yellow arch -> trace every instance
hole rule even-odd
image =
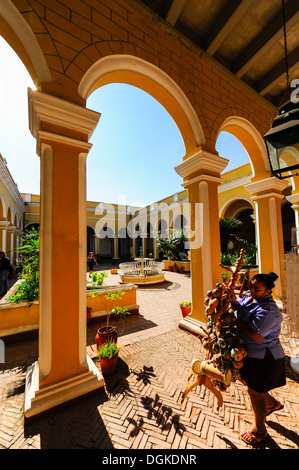
[[[33,32],[28,24],[15,6],[10,2],[0,0],[0,28],[1,34],[18,55],[24,64],[37,88],[38,88],[41,83],[47,83],[51,81],[51,75],[43,53],[37,40]]]
[[[251,166],[252,172],[252,182],[271,177],[269,161],[268,160],[266,149],[263,138],[253,125],[249,121],[244,118],[236,116],[231,116],[226,119],[220,127],[218,131],[217,138],[221,131],[226,131],[234,135],[243,145],[247,152]]]
[[[165,108],[175,121],[181,133],[186,149],[186,158],[194,153],[198,147],[205,145],[205,139],[201,124],[195,111],[186,96],[177,84],[164,72],[159,68],[142,59],[132,56],[124,54],[119,54],[102,58],[92,65],[85,74],[80,82],[78,90],[80,95],[83,99],[87,99],[91,93],[101,86],[111,83],[126,83],[137,87],[152,95]]]

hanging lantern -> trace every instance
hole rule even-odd
[[[272,174],[280,179],[289,178],[289,177],[299,175],[299,103],[289,102],[280,108],[278,116],[274,120],[271,128],[264,136],[266,146]]]
[[[282,17],[283,23],[284,45],[285,58],[286,78],[285,104],[279,110],[279,114],[274,120],[270,130],[264,136],[266,146],[272,175],[282,179],[299,175],[299,103],[292,101],[288,101],[290,94],[290,90],[288,64],[287,39],[286,27],[285,0],[282,0]]]

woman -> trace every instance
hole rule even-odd
[[[268,393],[271,390],[286,384],[285,371],[284,352],[279,340],[282,315],[271,294],[274,283],[278,276],[274,273],[258,274],[253,277],[250,284],[250,296],[244,297],[238,302],[232,298],[231,305],[236,312],[236,325],[243,340],[247,355],[243,362],[243,366],[240,370],[241,377],[246,384],[251,401],[254,415],[254,423],[252,427],[241,434],[241,439],[247,443],[253,445],[264,440],[268,435],[265,424],[266,418],[269,414],[283,408],[283,405]]]
[[[94,268],[94,262],[97,266],[98,264],[94,256],[94,253],[92,252],[90,252],[87,258],[87,261],[89,273],[89,277],[91,277],[91,274]]]

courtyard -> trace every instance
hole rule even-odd
[[[224,405],[217,410],[217,401],[213,394],[203,386],[193,389],[181,405],[181,396],[187,385],[191,361],[195,358],[204,358],[204,351],[198,338],[177,327],[181,317],[179,302],[191,299],[191,275],[165,271],[165,282],[159,285],[142,287],[137,289],[137,301],[140,313],[127,316],[125,331],[119,338],[120,356],[115,374],[105,379],[105,386],[92,394],[54,409],[34,420],[24,422],[24,403],[26,370],[38,357],[38,338],[29,338],[7,344],[5,350],[5,363],[0,366],[0,449],[75,449],[130,450],[183,450],[194,451],[202,449],[253,449],[239,439],[239,435],[252,421],[251,404],[245,388],[240,382],[233,383],[223,395]],[[299,421],[299,378],[288,365],[292,350],[286,322],[283,326],[281,338],[287,361],[287,385],[273,391],[273,395],[284,404],[284,408],[268,417],[266,425],[270,436],[257,447],[265,449],[299,449],[298,425]],[[94,322],[87,326],[87,351],[94,361],[98,361],[95,351],[95,333],[102,323]],[[106,284],[119,282],[119,275],[108,276]],[[68,336],[65,340],[65,348],[73,339]],[[100,269],[109,269],[109,266],[100,266]]]

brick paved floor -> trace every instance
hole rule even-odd
[[[140,306],[140,314],[128,317],[124,334],[118,339],[121,349],[116,374],[106,381],[104,388],[89,396],[52,411],[36,421],[24,423],[23,413],[24,399],[24,382],[27,368],[38,356],[37,339],[30,339],[6,345],[6,361],[0,370],[0,448],[19,449],[184,449],[252,449],[239,439],[240,432],[250,425],[252,418],[251,406],[244,386],[240,383],[232,384],[224,394],[224,406],[218,410],[215,396],[203,387],[194,388],[181,406],[181,395],[186,386],[190,365],[193,358],[202,358],[204,353],[199,340],[177,327],[181,315],[178,302],[191,299],[189,275],[167,272],[165,285],[143,287],[137,290],[137,301]],[[269,437],[260,447],[267,449],[299,449],[298,427],[299,423],[299,377],[287,365],[287,384],[273,393],[284,405],[284,409],[269,416],[267,423]],[[87,334],[87,350],[92,353],[96,330],[101,324],[90,324]],[[291,352],[289,335],[282,334],[282,341],[286,352],[288,365]],[[119,280],[117,275],[107,281],[111,283]]]

